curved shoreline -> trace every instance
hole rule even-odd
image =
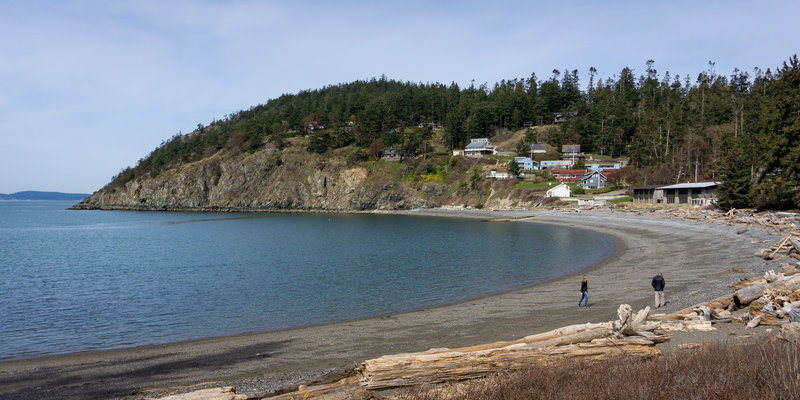
[[[520,289],[449,305],[372,318],[286,330],[123,349],[0,362],[0,396],[11,398],[134,398],[147,396],[148,391],[200,384],[237,386],[239,392],[262,395],[281,387],[294,385],[329,370],[351,366],[358,362],[381,355],[424,350],[436,347],[455,347],[517,338],[574,323],[610,320],[620,302],[640,308],[653,302],[648,280],[657,272],[664,272],[667,284],[668,311],[728,292],[727,285],[737,277],[724,271],[733,268],[757,270],[764,263],[742,255],[752,255],[759,246],[752,239],[770,238],[765,234],[736,235],[735,228],[682,220],[664,220],[621,213],[567,213],[534,211],[514,212],[422,210],[392,213],[480,218],[535,215],[509,223],[544,223],[590,230],[613,238],[616,248],[610,257],[582,271]],[[590,308],[577,308],[577,275],[589,274]]]

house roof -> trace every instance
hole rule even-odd
[[[469,143],[466,147],[466,149],[479,149],[484,148],[491,147],[491,143],[487,142],[486,142],[477,141]]]
[[[569,191],[571,192],[569,186],[564,183],[562,183],[546,191],[549,193],[558,189],[565,188]]]
[[[569,174],[578,175],[578,174],[582,175],[586,173],[588,171],[585,169],[564,169],[562,170],[553,170],[552,173],[555,174]]]
[[[563,145],[562,149],[562,153],[565,152],[576,152],[576,153],[581,151],[580,149],[580,145]]]
[[[595,174],[603,176],[605,178],[607,177],[602,173],[598,171],[594,170],[590,170],[584,174],[584,178],[586,178],[590,177]]]
[[[531,149],[536,150],[546,150],[546,145],[544,144],[531,144],[530,147]]]
[[[695,183],[684,183],[665,186],[657,187],[660,189],[686,189],[705,188],[710,187],[717,186],[721,184],[721,182],[697,182]]]

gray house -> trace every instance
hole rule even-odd
[[[606,185],[606,176],[598,171],[591,170],[584,174],[580,181],[580,186],[586,189],[593,189],[604,188]]]
[[[465,148],[464,152],[466,156],[479,156],[489,154],[496,154],[496,150],[488,138],[474,138],[470,139],[470,143]]]
[[[721,182],[698,182],[694,183],[685,183],[663,186],[642,186],[633,188],[633,198],[635,203],[660,204],[684,204],[696,206],[702,206],[711,205],[715,203],[717,199],[717,189]]]

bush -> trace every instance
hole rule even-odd
[[[758,343],[741,344],[717,343],[703,349],[691,352],[672,351],[654,359],[643,359],[622,357],[600,362],[566,362],[546,366],[533,366],[524,370],[496,375],[480,380],[459,384],[446,385],[436,388],[412,388],[399,393],[398,398],[406,400],[441,399],[459,400],[476,399],[663,399],[800,399],[800,346],[782,341],[771,340]]]

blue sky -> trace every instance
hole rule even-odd
[[[287,93],[378,76],[417,82],[495,83],[503,79],[524,78],[535,72],[541,80],[550,77],[553,69],[579,69],[582,87],[588,82],[588,68],[594,66],[602,78],[609,78],[626,66],[641,74],[648,59],[653,59],[659,73],[698,75],[713,59],[716,73],[728,75],[736,68],[752,73],[753,67],[774,68],[800,50],[796,25],[800,2],[704,1],[645,2],[611,1],[336,1],[69,1],[0,0],[0,193],[34,190],[92,193],[124,167],[133,166],[168,137]]]

